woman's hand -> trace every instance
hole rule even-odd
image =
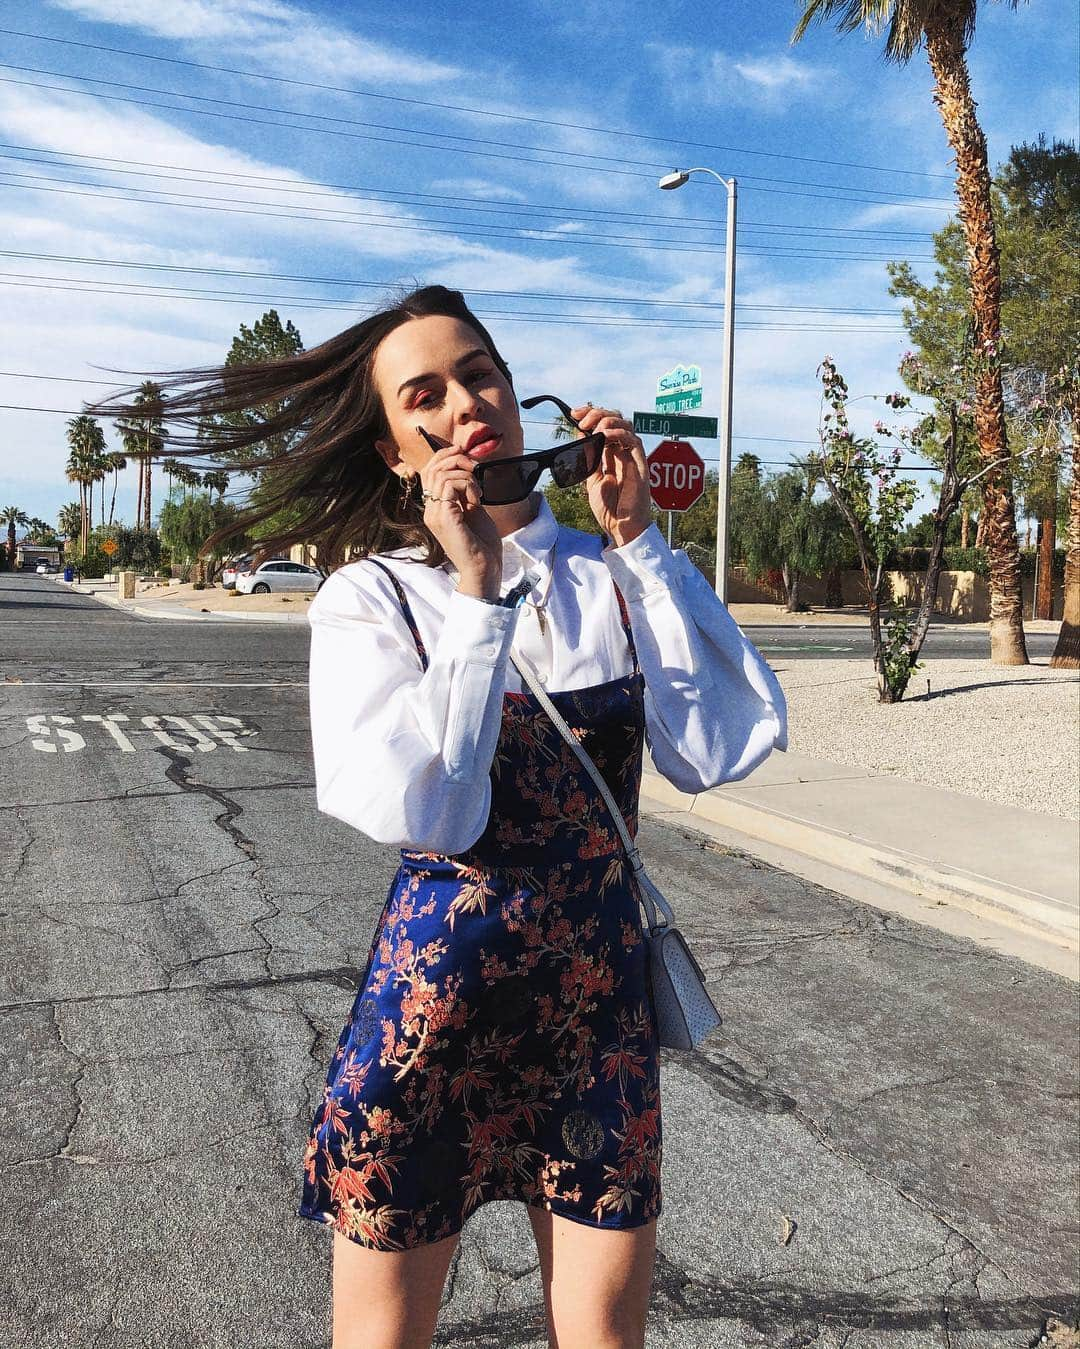
[[[617,548],[632,541],[652,524],[650,487],[643,446],[632,426],[619,411],[586,405],[572,410],[573,416],[584,432],[601,431],[605,433],[605,444],[598,470],[585,481],[590,507],[598,524]]]
[[[502,541],[494,522],[480,503],[480,491],[474,475],[475,461],[451,445],[433,453],[420,472],[421,489],[424,494],[424,523],[441,545],[459,574],[458,589],[464,593],[493,601],[499,598],[502,575]]]

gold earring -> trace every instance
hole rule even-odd
[[[416,488],[419,482],[419,474],[401,474],[402,484],[401,493],[399,497],[399,509],[406,510],[414,503]]]

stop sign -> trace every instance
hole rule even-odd
[[[682,512],[692,507],[702,494],[705,486],[705,464],[691,445],[685,441],[667,440],[658,445],[647,458],[651,496],[657,507],[662,510]]]

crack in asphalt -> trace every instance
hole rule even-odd
[[[803,1349],[818,1342],[826,1330],[843,1333],[842,1346],[862,1329],[891,1333],[930,1331],[947,1336],[962,1330],[1016,1330],[1036,1332],[1046,1325],[1046,1315],[1064,1314],[1042,1306],[1034,1297],[985,1302],[977,1292],[957,1296],[956,1288],[965,1281],[972,1285],[972,1269],[953,1275],[943,1292],[914,1297],[903,1292],[876,1295],[863,1290],[815,1292],[792,1286],[789,1274],[736,1285],[713,1273],[696,1276],[657,1247],[648,1324],[654,1329],[662,1327],[678,1336],[678,1325],[735,1324],[754,1331],[770,1349]],[[434,1345],[468,1349],[489,1349],[547,1343],[543,1303],[531,1308],[493,1309],[481,1315],[456,1318],[448,1315],[460,1266],[467,1259],[476,1259],[487,1269],[478,1251],[464,1240],[457,1246],[448,1275],[449,1295],[445,1294]],[[968,1248],[943,1255],[975,1264],[978,1257]],[[1062,1305],[1076,1306],[1076,1293],[1058,1294]],[[938,1340],[949,1349],[950,1339]]]
[[[738,1105],[765,1114],[781,1114],[794,1112],[797,1108],[797,1100],[781,1089],[762,1086],[760,1079],[755,1079],[746,1068],[735,1060],[725,1057],[715,1060],[698,1050],[688,1052],[661,1049],[661,1062],[677,1066],[705,1083],[718,1094]]]
[[[54,807],[136,801],[143,799],[174,798],[184,790],[198,793],[206,784],[183,786],[180,791],[129,789],[120,793],[109,795],[15,803],[0,803],[0,810],[9,811],[33,810]],[[314,781],[303,780],[264,784],[227,784],[221,789],[208,789],[204,794],[212,795],[213,791],[262,792],[301,789],[315,789]],[[183,758],[179,751],[171,750],[167,747],[159,748],[168,755]],[[185,760],[186,765],[190,766],[190,760]]]
[[[106,1157],[68,1152],[63,1148],[47,1155],[23,1159],[0,1166],[0,1173],[59,1160],[68,1161],[78,1166],[123,1167],[141,1166],[173,1160],[188,1156],[196,1156],[205,1151],[270,1128],[293,1123],[295,1118],[288,1116],[265,1119],[235,1131],[212,1138],[200,1138],[192,1148],[171,1150],[143,1157],[122,1156]]]
[[[168,996],[186,992],[210,994],[226,991],[257,989],[300,983],[325,982],[347,991],[356,992],[362,972],[355,967],[348,965],[307,971],[297,971],[265,977],[227,980],[219,982],[153,986],[139,989],[53,998],[28,999],[16,1002],[0,1003],[0,1011],[13,1011],[25,1008],[74,1005],[127,1000],[156,995]]]
[[[15,806],[15,811],[18,822],[26,832],[26,841],[20,852],[19,860],[9,882],[14,892],[17,887],[17,883],[26,864],[29,853],[35,841],[32,829],[28,821],[22,816],[22,806]]]
[[[63,1140],[48,1159],[63,1157],[75,1161],[75,1156],[68,1152],[72,1139],[81,1119],[84,1102],[80,1088],[87,1066],[83,1059],[64,1041],[58,1008],[54,1003],[51,1008],[53,1026],[59,1046],[66,1055],[78,1064],[78,1070],[69,1085],[72,1094],[73,1106],[73,1114],[65,1129]]]

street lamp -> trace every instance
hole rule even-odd
[[[676,190],[688,182],[691,174],[701,172],[710,174],[727,188],[727,222],[725,264],[724,356],[720,426],[720,451],[718,493],[715,592],[727,604],[728,590],[728,501],[730,488],[734,338],[734,311],[736,244],[737,184],[736,178],[725,179],[713,169],[700,167],[674,171],[660,178],[658,185],[662,190]]]

